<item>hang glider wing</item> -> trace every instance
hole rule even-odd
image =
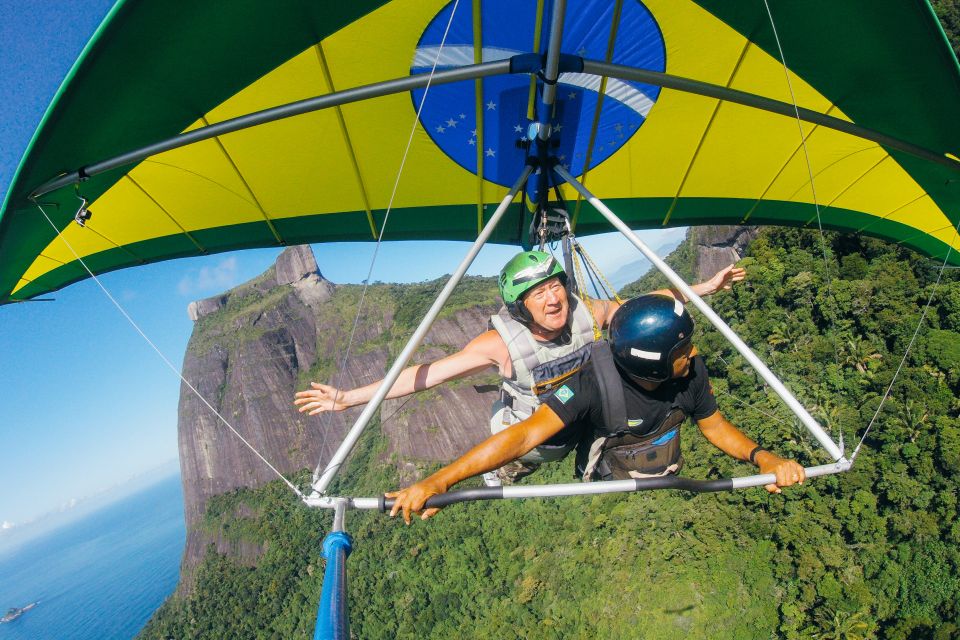
[[[471,239],[524,165],[537,96],[529,73],[502,74],[351,102],[219,135],[96,173],[97,163],[187,132],[273,107],[387,80],[498,60],[544,50],[549,2],[488,0],[455,4],[434,0],[245,2],[121,0],[104,21],[58,92],[24,156],[0,216],[0,302],[27,299],[62,287],[86,276],[73,250],[97,273],[143,263],[241,248],[310,242],[374,240],[380,232],[418,107],[422,106],[384,239]],[[817,203],[824,227],[896,241],[939,260],[960,261],[955,228],[960,220],[960,70],[926,0],[886,3],[882,10],[866,0],[770,3],[788,73],[763,3],[733,3],[722,0],[569,0],[562,42],[567,56],[637,68],[791,105],[855,126],[855,133],[676,87],[584,73],[572,67],[560,77],[551,152],[634,228],[739,223],[817,226]],[[35,198],[64,234],[60,240],[29,196],[52,179],[73,175],[85,178]],[[610,230],[590,206],[571,205],[580,235]],[[519,242],[523,223],[521,209],[494,235],[497,242]],[[93,214],[84,226],[73,223],[80,195]]]

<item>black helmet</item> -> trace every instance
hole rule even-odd
[[[677,352],[689,344],[694,328],[693,319],[680,301],[671,296],[648,294],[628,301],[617,310],[610,323],[609,333],[611,349],[616,363],[625,372],[635,378],[655,382],[664,382],[672,376],[672,364]]]

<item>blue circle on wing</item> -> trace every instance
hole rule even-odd
[[[524,147],[528,130],[529,75],[517,74],[482,79],[482,132],[478,130],[475,82],[463,82],[429,87],[419,121],[436,145],[455,162],[471,172],[477,173],[479,145],[485,179],[510,187],[524,166],[526,154]],[[558,85],[555,116],[551,122],[558,145],[553,154],[575,175],[582,175],[586,169],[596,167],[620,149],[644,123],[660,94],[659,86],[609,79],[591,152],[587,154],[599,96],[600,78],[583,74],[563,74]],[[452,2],[439,11],[421,35],[411,67],[411,74],[429,73],[437,59],[437,71],[474,63],[473,19],[468,5],[461,4],[451,24]],[[536,3],[513,0],[484,0],[482,6],[483,62],[488,62],[531,51],[536,23]],[[665,71],[665,45],[661,31],[649,10],[640,2],[628,0],[623,5],[615,40],[613,63],[661,72]],[[599,60],[605,60],[615,4],[604,0],[569,0],[562,39],[562,52]],[[411,92],[415,110],[420,107],[426,90],[420,89]],[[546,2],[543,32],[547,34],[552,3]],[[442,50],[440,44],[449,23],[449,32]]]

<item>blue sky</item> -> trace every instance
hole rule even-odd
[[[180,381],[90,279],[51,295],[56,301],[0,306],[0,400],[3,410],[0,432],[0,523],[21,525],[76,499],[92,495],[177,457],[176,416]],[[0,35],[5,48],[0,59],[0,95],[4,96],[0,134],[0,195],[5,194],[21,156],[56,89],[112,3],[106,0],[74,2],[16,2],[0,0]],[[215,294],[261,273],[276,259],[279,249],[262,249],[173,261],[106,274],[101,281],[158,348],[179,369],[192,326],[185,309],[190,301]],[[464,243],[405,243],[386,244],[381,248],[372,280],[408,282],[434,278],[454,270],[469,246]],[[366,277],[374,245],[341,243],[313,246],[321,272],[335,283],[358,283]],[[640,256],[620,237],[600,236],[584,241],[587,248],[607,274]],[[514,247],[489,246],[481,254],[470,273],[492,275],[518,250]],[[646,233],[642,236],[654,247],[683,235],[683,229]],[[429,263],[409,257],[431,255]]]

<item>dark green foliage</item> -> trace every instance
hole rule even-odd
[[[774,497],[759,489],[699,496],[673,492],[537,501],[482,503],[450,507],[430,522],[405,527],[376,513],[350,512],[346,524],[356,543],[349,564],[353,633],[358,638],[802,638],[960,639],[960,525],[957,518],[960,460],[960,272],[948,271],[852,472],[816,479]],[[714,306],[833,433],[843,432],[849,450],[874,416],[910,342],[937,277],[938,265],[907,251],[871,239],[826,234],[826,266],[819,234],[789,229],[765,229],[749,249],[747,282],[712,299]],[[309,638],[321,587],[320,541],[331,516],[301,508],[281,484],[260,489],[223,495],[212,502],[204,526],[227,540],[246,542],[264,549],[255,569],[211,551],[200,571],[195,595],[165,604],[142,634],[146,638]],[[827,457],[723,339],[699,318],[697,344],[707,359],[722,411],[756,440],[807,465],[827,463]],[[372,496],[399,484],[378,431],[370,429],[333,493]],[[684,432],[685,475],[692,477],[746,475],[753,469],[718,452],[691,426]],[[409,327],[420,318],[441,282],[406,288],[381,285],[372,293],[395,310],[396,325]],[[551,465],[529,479],[538,483],[571,481],[570,461]],[[670,259],[679,269],[692,270],[694,249],[686,243]],[[634,294],[664,286],[651,274],[629,288]],[[455,304],[465,304],[489,294],[489,283],[476,282],[484,289]]]
[[[931,3],[952,46],[956,56],[960,58],[960,2],[957,0],[932,0]]]

